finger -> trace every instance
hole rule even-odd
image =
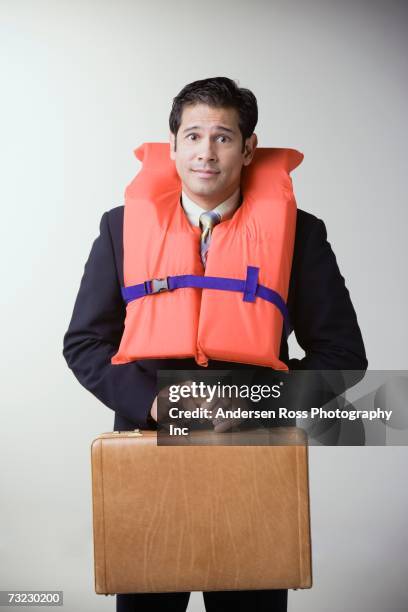
[[[243,419],[214,419],[213,422],[214,427],[216,432],[220,432],[220,433],[228,430],[242,423]]]
[[[223,433],[231,429],[232,425],[230,422],[226,421],[221,421],[223,422],[218,422],[214,424],[214,429],[216,433]]]

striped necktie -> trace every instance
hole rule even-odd
[[[209,211],[201,214],[199,220],[200,226],[202,230],[201,236],[200,249],[201,257],[204,267],[206,266],[207,257],[213,228],[222,220],[220,214],[214,211]]]

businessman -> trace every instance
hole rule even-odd
[[[201,368],[193,358],[139,359],[128,363],[112,364],[110,359],[117,353],[124,331],[126,307],[121,290],[124,285],[124,206],[118,206],[102,215],[99,235],[94,242],[84,271],[69,327],[64,337],[63,355],[79,382],[115,413],[114,430],[128,430],[136,428],[155,429],[157,420],[156,375],[159,369],[197,370]],[[207,213],[220,224],[232,218],[242,204],[240,185],[243,169],[251,164],[257,145],[257,137],[254,131],[258,117],[257,102],[253,93],[225,77],[216,77],[193,82],[185,86],[174,99],[170,115],[170,153],[181,181],[179,204],[188,223],[201,230],[200,255],[204,268],[211,249],[211,233],[214,226],[205,228],[203,213]],[[305,352],[304,359],[289,359],[287,340],[282,333],[279,359],[292,370],[365,370],[367,366],[364,345],[350,296],[327,238],[324,222],[298,208],[287,305],[290,320],[298,342]],[[287,610],[287,590],[265,590],[261,591],[213,592],[203,593],[207,611],[267,610],[282,611]],[[190,593],[164,593],[160,594],[117,594],[117,611],[150,610],[186,610]],[[211,360],[208,368],[227,370],[248,369],[245,363]],[[250,366],[262,377],[268,368],[260,366]]]

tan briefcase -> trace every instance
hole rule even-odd
[[[158,446],[155,431],[113,432],[101,434],[91,444],[92,467],[95,591],[101,594],[190,591],[247,590],[289,588],[310,588],[312,584],[308,482],[307,440],[303,431],[296,428],[277,428],[273,434],[264,429],[260,436],[273,435],[282,445],[241,446],[243,436],[248,440],[248,431],[229,434],[216,434],[209,432],[191,432],[195,438],[212,436],[205,446]],[[221,446],[219,436],[228,437],[228,445]]]

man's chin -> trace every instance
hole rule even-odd
[[[189,191],[191,194],[193,200],[195,195],[201,197],[207,197],[216,199],[217,193],[222,191],[208,185],[200,185],[194,184],[194,186],[188,186]]]

